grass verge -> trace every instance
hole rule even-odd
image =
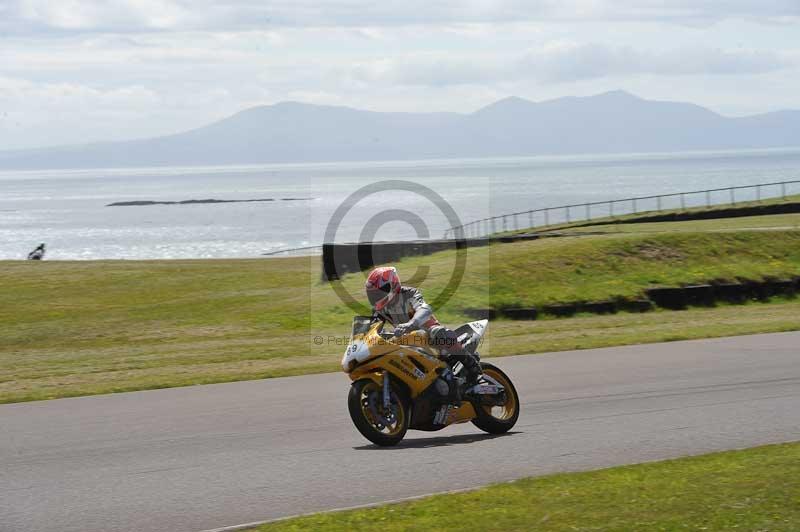
[[[746,280],[760,281],[769,278],[791,278],[800,274],[800,230],[780,229],[771,231],[747,230],[724,232],[677,231],[654,234],[627,233],[558,238],[496,245],[469,249],[465,279],[444,311],[457,311],[464,308],[538,306],[563,303],[586,302],[620,299],[642,299],[648,288]],[[449,277],[456,255],[456,251],[446,251],[426,257],[405,258],[398,266],[402,275],[430,268],[424,286],[426,295],[440,293]],[[342,283],[351,291],[356,291],[362,281],[359,275],[350,275]]]
[[[273,523],[256,528],[259,532],[365,530],[409,531],[414,530],[462,530],[466,527],[477,530],[604,531],[640,530],[775,531],[796,531],[800,521],[800,443],[791,443],[581,473],[561,474],[495,485],[465,493],[434,496],[416,501],[367,509],[321,514]]]

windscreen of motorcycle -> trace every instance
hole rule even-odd
[[[473,321],[468,324],[478,338],[482,338],[486,331],[488,324],[488,320],[483,320]]]
[[[477,320],[461,326],[455,330],[459,342],[464,342],[470,339],[474,339],[474,341],[479,341],[484,336],[488,324],[488,320]]]

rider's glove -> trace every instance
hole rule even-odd
[[[394,332],[395,336],[402,336],[414,330],[414,326],[410,321],[405,323],[399,324],[395,327]]]

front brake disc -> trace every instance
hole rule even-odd
[[[381,425],[386,426],[391,424],[395,417],[394,410],[395,406],[391,405],[391,410],[388,416],[386,416],[382,413],[383,409],[382,406],[378,406],[378,393],[374,392],[369,395],[369,410],[373,418],[373,423],[377,426]]]

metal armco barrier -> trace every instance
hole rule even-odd
[[[711,189],[696,191],[647,196],[605,201],[584,203],[536,209],[500,215],[473,221],[461,226],[448,228],[444,235],[445,239],[461,236],[468,238],[475,238],[512,230],[544,228],[568,223],[587,222],[600,218],[612,218],[642,213],[656,213],[705,207],[715,207],[760,201],[768,199],[785,198],[789,195],[800,194],[800,180],[788,181]]]

